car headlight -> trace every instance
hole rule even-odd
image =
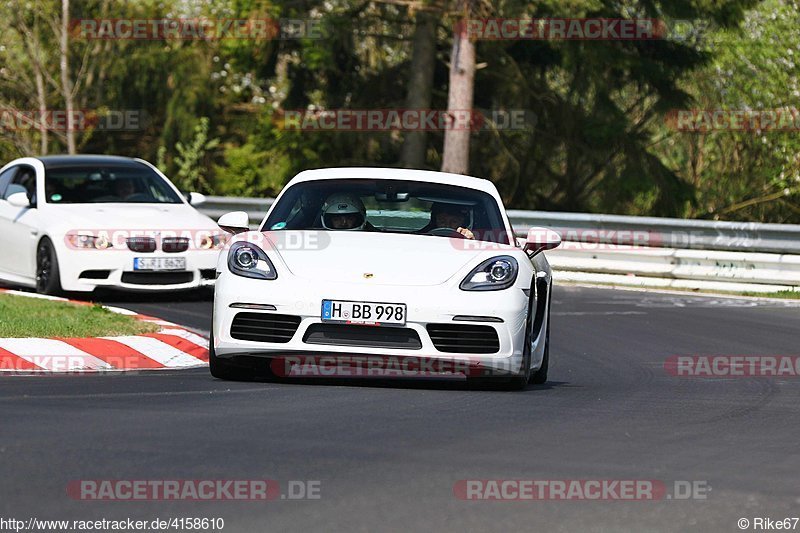
[[[483,262],[470,272],[460,285],[461,290],[474,291],[488,291],[505,289],[513,285],[517,277],[518,271],[518,263],[512,256],[497,256]]]
[[[199,248],[203,250],[216,249],[221,249],[225,245],[228,240],[229,235],[225,234],[214,234],[210,235],[204,235],[200,240],[199,244]]]
[[[111,247],[111,243],[105,236],[98,236],[75,234],[68,234],[67,239],[70,245],[75,248],[86,249],[92,249],[103,250]]]
[[[277,278],[277,272],[274,266],[263,250],[257,246],[253,244],[245,242],[237,242],[232,245],[228,254],[228,268],[234,274],[245,277],[266,280],[273,280]]]

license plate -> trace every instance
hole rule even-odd
[[[323,300],[322,304],[321,321],[353,324],[374,325],[404,325],[406,320],[406,305],[394,303],[357,302],[351,301]]]
[[[134,263],[133,267],[135,271],[140,271],[144,270],[149,271],[161,271],[184,270],[186,269],[186,258],[178,257],[172,258],[147,257],[149,258],[134,258]]]

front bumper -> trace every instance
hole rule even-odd
[[[138,253],[127,250],[114,249],[104,250],[78,250],[65,248],[57,250],[62,288],[67,291],[86,292],[99,288],[108,288],[128,291],[147,292],[184,290],[214,285],[216,265],[220,250],[193,250],[177,253]],[[162,271],[163,276],[151,276],[152,272],[134,271],[133,265],[135,257],[164,257],[177,258],[182,257],[186,259],[186,269],[179,271]]]
[[[482,292],[467,292],[447,283],[434,286],[399,286],[375,284],[327,283],[321,287],[296,278],[283,279],[279,282],[246,279],[226,272],[216,281],[213,328],[215,356],[222,358],[247,357],[274,359],[287,358],[297,360],[297,356],[320,354],[349,361],[372,357],[392,357],[398,360],[411,359],[417,361],[444,361],[500,375],[517,375],[522,366],[529,301],[526,291],[530,286],[521,275],[514,286],[502,291]],[[420,349],[408,349],[367,346],[347,346],[304,342],[307,331],[316,324],[321,324],[321,303],[324,299],[407,304],[407,321],[405,327],[417,332],[421,345]],[[500,348],[494,353],[456,353],[440,351],[435,346],[426,328],[427,324],[471,324],[495,328]],[[288,342],[276,343],[237,339],[230,336],[234,316],[243,311],[299,316],[300,324]],[[536,337],[532,347],[531,365],[534,369],[541,365],[544,342]],[[260,311],[230,307],[242,303],[274,306],[274,310]],[[455,316],[493,317],[503,322],[474,320],[468,321],[453,321]],[[350,328],[367,328],[372,327],[354,325]]]

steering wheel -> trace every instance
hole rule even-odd
[[[462,239],[466,239],[466,236],[454,229],[447,227],[440,227],[431,229],[426,233],[429,235],[447,237],[457,237]]]

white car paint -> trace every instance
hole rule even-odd
[[[141,159],[134,160],[153,169],[181,199],[181,204],[104,203],[94,204],[59,204],[47,202],[45,198],[45,165],[38,158],[28,157],[12,161],[0,169],[0,174],[13,166],[30,165],[36,170],[38,206],[34,207],[17,207],[0,198],[0,241],[2,248],[0,255],[0,281],[30,287],[36,287],[36,249],[40,240],[46,237],[53,242],[59,265],[61,288],[66,291],[92,291],[99,286],[132,291],[157,291],[186,289],[214,284],[214,279],[201,279],[200,270],[215,269],[219,249],[202,250],[193,249],[183,252],[165,254],[158,251],[151,253],[139,253],[129,250],[124,242],[119,241],[108,250],[78,249],[67,244],[66,233],[86,230],[121,235],[138,232],[146,233],[167,230],[175,231],[221,233],[215,222],[187,203],[181,193],[156,167]],[[134,257],[159,257],[185,257],[187,262],[187,270],[193,273],[192,281],[186,283],[158,285],[122,283],[122,273],[133,271]],[[111,270],[108,279],[86,279],[78,277],[85,270]]]
[[[276,280],[251,279],[234,274],[228,267],[228,247],[220,255],[217,268],[220,274],[215,288],[212,359],[233,361],[238,356],[270,358],[295,354],[323,353],[328,354],[424,357],[430,359],[476,363],[501,375],[520,376],[540,368],[545,354],[551,277],[549,266],[541,253],[530,259],[517,240],[508,245],[490,243],[487,247],[453,245],[462,240],[425,235],[347,231],[264,231],[268,213],[258,230],[237,234],[228,245],[244,240],[256,244],[266,252],[277,272]],[[307,328],[321,323],[321,302],[325,299],[407,304],[407,328],[418,332],[422,349],[377,348],[373,346],[351,346],[310,344],[303,341]],[[512,230],[497,189],[490,181],[459,175],[413,170],[368,168],[336,168],[302,172],[290,181],[272,205],[273,210],[292,186],[303,181],[363,178],[422,181],[470,188],[489,193],[498,204],[507,232]],[[296,315],[302,320],[289,343],[272,343],[238,339],[231,336],[233,318],[244,310],[233,304],[251,304],[274,307],[269,311],[245,311]],[[499,351],[489,354],[455,354],[436,350],[426,329],[428,323],[487,325],[496,329],[500,343]],[[483,261],[501,255],[513,256],[518,262],[519,273],[513,286],[503,290],[474,292],[460,289],[461,281]],[[529,318],[529,295],[533,280],[543,281],[547,290],[533,292],[542,302],[534,301],[533,310],[538,310],[540,327],[530,338],[529,369],[523,368],[526,326]],[[316,249],[282,247],[279,243],[303,241],[289,238],[292,233],[314,233],[324,244]],[[453,322],[455,315],[496,318],[503,321]]]

